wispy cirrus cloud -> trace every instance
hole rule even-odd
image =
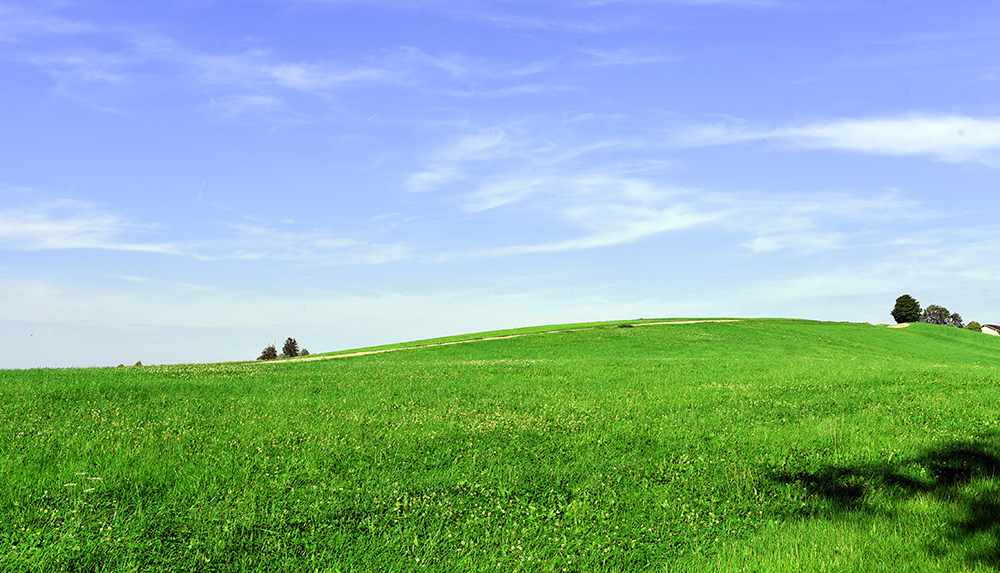
[[[517,189],[545,174],[577,165],[590,154],[630,148],[629,142],[614,138],[600,139],[584,142],[553,139],[545,135],[532,135],[537,126],[528,125],[531,120],[500,126],[492,126],[456,136],[452,141],[430,152],[424,160],[423,168],[407,177],[406,186],[412,191],[426,191],[470,177],[474,172],[478,181],[485,181],[474,186],[477,190],[465,196],[463,210],[481,211],[507,202],[498,199],[503,196],[520,193]],[[619,118],[595,116],[573,116],[563,121],[567,124],[614,120]]]
[[[781,144],[806,149],[835,149],[862,153],[888,155],[928,155],[940,161],[955,162],[978,162],[1000,167],[1000,119],[963,116],[938,116],[914,114],[896,117],[864,119],[840,119],[809,123],[805,125],[774,128],[755,128],[751,126],[726,123],[693,126],[677,130],[670,139],[669,146],[690,147],[733,144],[754,141],[775,141]]]
[[[552,131],[540,137],[537,130],[516,126],[493,127],[457,137],[454,143],[429,154],[424,169],[413,174],[409,181],[412,191],[443,193],[456,211],[485,219],[518,218],[518,229],[534,228],[551,239],[523,243],[515,234],[497,239],[503,243],[442,255],[446,259],[581,250],[629,243],[668,233],[705,228],[731,237],[732,244],[757,254],[785,251],[805,254],[849,248],[866,241],[885,242],[899,238],[879,229],[886,223],[942,218],[895,189],[872,195],[833,191],[815,191],[777,195],[738,189],[709,190],[670,185],[670,162],[630,164],[622,158],[656,149],[654,144],[633,140],[599,140],[586,143],[554,136]]]
[[[842,120],[826,123],[811,124],[800,128],[789,128],[780,131],[774,136],[786,139],[793,144],[805,147],[820,148],[832,148],[865,153],[897,155],[930,155],[944,161],[955,162],[977,161],[995,163],[1000,146],[1000,119],[981,119],[964,116],[950,116],[936,117],[912,116],[911,117],[863,120]]]
[[[247,114],[266,118],[301,115],[311,108],[295,96],[309,96],[322,103],[349,90],[377,85],[441,96],[503,98],[574,89],[570,86],[539,81],[536,77],[558,64],[541,60],[505,61],[471,57],[461,53],[433,54],[413,46],[401,46],[339,59],[320,58],[294,59],[262,46],[243,50],[196,50],[173,38],[146,29],[102,26],[82,21],[73,27],[49,14],[31,28],[32,33],[22,32],[5,58],[31,64],[56,79],[56,93],[97,109],[121,112],[131,98],[157,90],[186,91],[194,95],[207,95],[214,103],[205,109],[220,111],[229,116]],[[59,24],[42,25],[46,18]],[[51,42],[53,34],[59,36],[59,42]]]
[[[224,116],[237,116],[249,114],[265,117],[289,113],[288,107],[280,98],[268,95],[244,94],[232,94],[218,97],[210,97],[209,107],[214,111]]]
[[[230,223],[224,226],[230,231],[227,235],[218,236],[209,241],[203,241],[191,245],[189,254],[201,260],[239,260],[250,261],[265,260],[308,263],[313,265],[378,264],[411,258],[411,248],[403,243],[376,243],[343,237],[322,228],[307,229],[303,231],[277,228],[272,225],[243,223]]]
[[[102,249],[128,251],[141,251],[171,254],[179,254],[179,249],[175,244],[138,241],[134,236],[156,230],[158,226],[131,223],[117,216],[99,209],[91,203],[66,199],[60,199],[30,206],[7,209],[0,212],[0,244],[11,250]]]
[[[634,22],[625,19],[588,17],[582,13],[572,17],[554,18],[537,15],[516,14],[504,13],[493,10],[472,11],[468,10],[454,10],[449,13],[454,17],[482,22],[500,28],[506,28],[520,30],[542,30],[597,34],[617,31],[634,26]]]
[[[929,211],[917,202],[892,191],[876,198],[838,193],[811,193],[763,197],[756,193],[723,192],[667,187],[661,183],[608,173],[604,176],[578,179],[511,182],[511,193],[498,202],[496,207],[510,203],[533,202],[537,211],[547,213],[553,224],[558,224],[570,238],[531,244],[510,245],[470,250],[456,257],[507,256],[519,254],[572,251],[625,244],[672,232],[703,229],[730,236],[734,244],[757,255],[781,251],[804,254],[853,248],[866,243],[888,244],[898,242],[901,237],[885,231],[884,227],[900,221],[925,221],[948,216]]]
[[[672,5],[705,6],[720,5],[749,8],[824,8],[835,7],[839,4],[825,0],[806,0],[802,1],[780,0],[592,0],[587,4],[596,6],[629,4],[634,5]]]
[[[40,3],[22,3],[20,4],[0,4],[0,42],[11,44],[20,44],[40,36],[69,36],[92,33],[98,28],[89,22],[59,16],[54,13],[56,7],[50,4]]]
[[[948,216],[928,209],[916,201],[907,198],[896,189],[873,197],[837,192],[806,193],[770,196],[751,193],[720,195],[717,200],[730,206],[731,215],[722,222],[721,227],[737,234],[749,235],[750,239],[740,242],[739,246],[758,254],[780,251],[793,251],[801,253],[812,253],[849,248],[868,241],[886,244],[899,241],[899,236],[884,232],[884,227],[900,221],[927,221]]]
[[[580,33],[603,33],[620,30],[636,24],[634,20],[614,18],[605,13],[597,14],[587,14],[587,8],[600,7],[601,2],[554,1],[537,5],[545,9],[536,11],[523,9],[529,4],[515,4],[513,11],[510,3],[501,2],[455,0],[275,0],[281,2],[297,4],[328,5],[332,6],[350,4],[371,6],[384,9],[427,12],[455,20],[478,22],[497,28],[516,30],[538,30]],[[554,6],[564,10],[560,17],[553,17],[550,12]]]
[[[481,57],[458,51],[431,52],[420,47],[404,44],[338,58],[296,58],[259,41],[251,49],[196,48],[146,22],[110,24],[62,15],[71,11],[53,7],[32,11],[30,16],[0,13],[0,29],[9,29],[16,47],[5,58],[30,63],[57,80],[56,93],[99,110],[123,112],[136,97],[160,90],[185,91],[194,96],[208,96],[217,104],[204,107],[228,115],[254,115],[267,119],[308,114],[323,116],[313,107],[354,88],[381,86],[434,96],[462,98],[511,98],[581,89],[568,80],[554,81],[544,74],[567,66],[634,65],[672,60],[672,56],[636,49],[599,50],[581,47],[576,58],[556,53],[538,59]],[[436,8],[449,14],[468,13],[488,22],[503,19],[479,8],[469,11],[444,1]],[[565,25],[565,18],[535,19],[520,12],[509,17],[527,26]],[[297,99],[304,94],[316,100]]]
[[[695,203],[677,202],[659,205],[635,203],[625,203],[605,196],[604,200],[583,201],[573,204],[568,204],[555,213],[561,222],[577,229],[570,238],[530,244],[520,244],[483,248],[449,255],[445,258],[466,258],[507,256],[534,253],[551,253],[583,250],[627,244],[668,232],[694,228],[721,219],[727,214],[723,211],[712,212]],[[627,182],[614,182],[619,185]]]
[[[509,217],[511,209],[516,209],[521,219],[534,221],[553,232],[557,229],[566,237],[535,243],[484,247],[440,256],[443,260],[462,258],[580,250],[633,242],[659,233],[693,227],[721,217],[726,208],[705,209],[703,204],[689,200],[695,193],[690,190],[676,189],[635,177],[617,161],[615,166],[603,169],[590,163],[596,155],[624,151],[630,144],[612,139],[580,143],[531,135],[533,130],[520,125],[491,127],[457,137],[455,141],[429,154],[425,168],[413,174],[408,181],[409,189],[418,192],[440,191],[451,188],[463,188],[462,192],[449,194],[448,202],[460,212],[482,217]]]
[[[631,49],[620,49],[611,51],[586,48],[577,48],[576,51],[589,57],[588,65],[608,66],[613,65],[639,65],[666,62],[676,62],[681,60],[679,56],[653,53]]]
[[[183,237],[164,242],[150,241],[148,235],[168,232],[177,233],[161,224],[132,222],[87,202],[67,199],[59,199],[0,211],[0,250],[18,251],[68,250],[81,249],[144,252],[186,257],[206,261],[226,260],[302,262],[323,265],[362,264],[378,264],[409,258],[412,250],[404,243],[376,243],[343,237],[320,227],[303,231],[245,222],[222,224],[214,235],[207,238]]]
[[[533,30],[593,34],[600,34],[653,26],[662,27],[662,23],[644,16],[641,10],[646,6],[659,7],[664,5],[689,6],[728,6],[736,8],[797,8],[830,5],[822,0],[804,0],[793,2],[786,0],[553,0],[544,4],[516,3],[497,1],[429,0],[278,0],[298,4],[329,5],[357,4],[397,10],[432,12],[438,15],[459,20],[481,22],[492,27],[526,31]],[[561,11],[559,18],[552,15],[554,8]],[[619,8],[610,12],[607,7]],[[622,6],[634,9],[623,11]]]
[[[324,61],[302,62],[286,61],[265,50],[251,50],[233,54],[205,54],[191,53],[182,55],[196,67],[198,77],[203,84],[210,85],[251,88],[256,87],[277,87],[307,93],[324,93],[331,89],[354,83],[377,82],[391,82],[399,79],[399,73],[386,66],[375,65],[345,66],[336,62]]]

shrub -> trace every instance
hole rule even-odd
[[[982,325],[976,321],[973,320],[964,327],[966,329],[975,331],[980,332],[982,332]]]
[[[300,356],[306,356],[310,354],[308,350],[303,348],[300,353]]]
[[[297,342],[294,338],[288,337],[284,343],[282,351],[282,357],[295,357],[299,355],[299,347]]]
[[[277,359],[278,355],[275,346],[272,344],[264,348],[261,354],[257,360],[270,360]]]
[[[893,309],[891,313],[897,323],[906,323],[919,321],[921,317],[921,308],[919,302],[907,293],[897,298]]]

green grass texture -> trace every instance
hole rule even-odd
[[[391,352],[315,360],[108,368],[0,370],[0,570],[6,571],[810,571],[996,571],[1000,566],[1000,337],[923,323],[896,330],[880,325],[777,319],[680,324],[594,323],[470,335],[383,348]]]

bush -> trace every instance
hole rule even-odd
[[[300,356],[306,356],[310,354],[308,350],[303,348],[300,353]]]
[[[908,294],[904,294],[897,298],[893,309],[891,313],[897,323],[903,323],[916,322],[921,319],[921,308],[918,301]]]
[[[257,360],[270,360],[277,359],[278,355],[275,346],[272,344],[264,348],[261,354]]]
[[[982,332],[982,325],[976,321],[973,320],[964,327],[966,329],[975,331],[980,332]]]
[[[289,336],[284,343],[282,351],[282,357],[294,357],[299,356],[299,347],[297,341]]]

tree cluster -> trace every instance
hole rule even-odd
[[[945,307],[937,305],[930,305],[924,311],[921,320],[923,322],[933,324],[954,326],[958,328],[963,328],[964,324],[961,316],[957,313],[952,313]]]
[[[274,344],[266,346],[257,360],[271,360],[279,358],[288,358],[300,356],[305,356],[309,354],[308,350],[304,349],[300,350],[297,342],[294,338],[288,337],[284,343],[280,357]]]
[[[959,328],[965,327],[962,317],[957,313],[953,313],[943,306],[937,305],[930,305],[924,309],[921,309],[920,303],[907,293],[897,298],[895,305],[891,313],[897,323],[923,322],[932,324],[947,325]],[[979,322],[973,321],[969,326],[975,325],[974,330],[980,330]]]

